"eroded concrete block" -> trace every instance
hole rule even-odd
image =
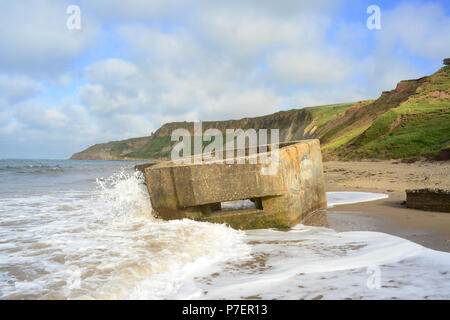
[[[426,189],[418,189],[406,190],[407,199],[406,202],[407,207],[410,208],[422,210],[431,211],[450,212],[450,190],[424,188]]]
[[[263,175],[260,170],[267,165],[259,164],[230,164],[220,163],[177,165],[171,162],[160,163],[145,169],[145,175],[152,206],[159,216],[164,219],[174,219],[187,218],[218,223],[228,223],[231,227],[239,229],[274,228],[286,228],[306,220],[311,214],[317,210],[326,208],[326,195],[325,191],[322,161],[319,140],[303,140],[284,147],[279,150],[278,169],[271,175]],[[221,202],[249,199],[255,204],[254,208],[237,210],[221,210]]]

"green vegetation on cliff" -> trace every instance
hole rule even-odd
[[[450,147],[450,66],[446,66],[431,76],[418,79],[399,82],[396,89],[383,93],[378,99],[348,103],[282,111],[269,115],[252,118],[244,118],[239,120],[217,121],[202,121],[202,129],[216,128],[225,133],[226,129],[263,129],[280,128],[280,142],[314,138],[320,139],[325,158],[345,160],[367,158],[381,159],[400,158],[431,157]],[[79,153],[73,155],[71,159],[153,159],[169,157],[173,143],[169,137],[174,129],[183,128],[193,132],[193,124],[189,122],[175,122],[164,125],[151,136],[95,145]]]
[[[374,104],[383,98],[386,111],[379,114],[374,112],[370,105],[367,106],[366,117],[373,120],[366,121],[370,125],[360,134],[345,143],[333,148],[327,148],[328,153],[343,159],[376,158],[380,159],[401,158],[432,157],[441,151],[450,147],[450,67],[446,66],[433,75],[416,80],[400,82],[395,90],[383,94]],[[391,105],[389,101],[396,101]]]

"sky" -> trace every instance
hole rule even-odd
[[[269,114],[281,110],[378,98],[382,91],[393,89],[398,81],[430,75],[441,67],[443,58],[450,57],[450,4],[449,0],[431,1],[258,0],[196,1],[162,0],[62,0],[18,0],[0,2],[0,158],[32,158],[65,159],[93,144],[149,135],[166,122],[179,121],[238,119]],[[371,4],[380,7],[380,29],[368,29],[366,21],[372,15],[366,11]],[[71,4],[80,8],[80,28],[68,28],[67,20],[74,16],[66,10]]]

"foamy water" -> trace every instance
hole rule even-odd
[[[450,299],[450,254],[431,250],[401,238],[374,232],[350,232],[338,233],[326,228],[298,226],[289,231],[265,230],[239,231],[221,225],[184,220],[162,221],[154,218],[142,176],[134,172],[131,165],[122,163],[71,162],[14,164],[0,162],[0,176],[5,182],[0,187],[0,298],[77,299],[216,299],[265,298],[269,299],[352,298],[401,298],[414,299],[435,298]],[[372,200],[385,195],[349,193],[329,193],[329,205],[355,201]],[[374,272],[379,274],[380,289],[367,284]]]
[[[350,204],[361,202],[374,201],[388,198],[388,194],[384,194],[365,192],[327,192],[327,204],[329,209],[337,205]]]

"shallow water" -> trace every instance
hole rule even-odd
[[[297,226],[289,231],[265,230],[239,231],[220,225],[185,220],[163,221],[154,218],[142,176],[132,170],[134,163],[124,162],[32,160],[0,160],[0,298],[76,299],[140,299],[265,298],[269,299],[386,298],[435,298],[450,299],[450,254],[428,249],[404,239],[381,233],[369,232],[350,232],[338,233],[328,228]],[[348,202],[373,200],[385,196],[365,193],[328,193],[329,206]]]

